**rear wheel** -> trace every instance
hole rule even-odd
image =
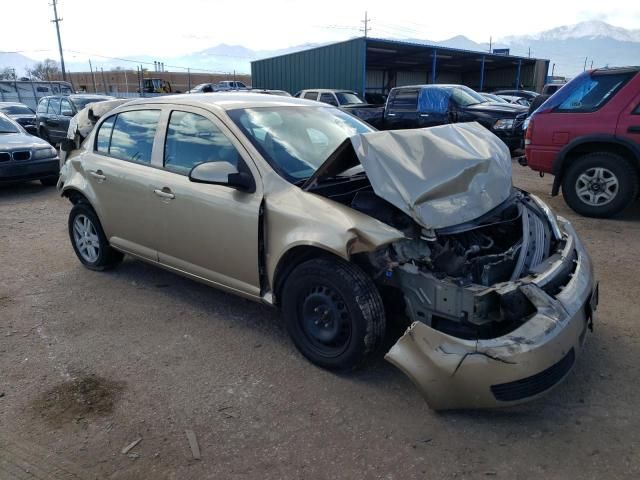
[[[98,218],[93,209],[87,204],[82,202],[76,204],[72,209],[69,216],[68,226],[69,234],[74,250],[78,258],[85,267],[94,270],[104,270],[113,267],[122,261],[123,257],[122,253],[113,249],[109,244],[103,231]]]
[[[282,304],[287,328],[296,346],[304,356],[317,365],[329,369],[341,370],[352,369],[363,363],[383,342],[385,330],[385,317],[383,304],[379,293],[371,279],[357,266],[336,258],[317,258],[304,262],[295,268],[284,283]]]
[[[566,202],[575,211],[581,215],[604,218],[612,216],[620,212],[628,206],[638,195],[638,171],[628,160],[617,154],[606,152],[593,152],[576,159],[569,167],[562,180],[562,191]]]

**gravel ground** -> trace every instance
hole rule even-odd
[[[67,236],[66,222],[70,204],[51,189],[33,183],[0,188],[0,478],[222,479],[355,478],[411,479],[416,478],[613,479],[640,478],[640,415],[638,410],[640,342],[640,292],[637,257],[640,250],[640,207],[638,203],[617,220],[594,220],[574,216],[560,197],[549,199],[551,179],[514,164],[515,183],[547,199],[556,210],[573,221],[593,257],[601,283],[600,304],[594,329],[572,375],[560,386],[540,401],[506,410],[438,413],[431,412],[409,380],[381,358],[359,373],[339,376],[312,366],[294,349],[275,311],[130,259],[108,274],[88,271],[76,260]],[[203,458],[194,461],[185,430],[194,431]],[[122,449],[139,438],[143,439],[125,454]]]

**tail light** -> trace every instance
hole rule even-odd
[[[535,124],[534,118],[536,117],[532,116],[529,120],[525,135],[525,137],[524,141],[525,145],[530,145],[532,140],[534,128],[534,122]]]

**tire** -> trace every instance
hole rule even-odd
[[[100,271],[112,268],[122,261],[124,255],[110,246],[107,240],[98,218],[93,209],[86,203],[81,202],[74,205],[69,215],[68,228],[70,239],[75,252],[78,258],[83,265],[89,269]]]
[[[57,185],[58,177],[48,177],[40,179],[41,184],[44,186],[55,186]]]
[[[613,216],[625,209],[638,196],[639,182],[637,169],[624,157],[610,152],[594,152],[582,156],[573,161],[568,168],[562,180],[562,192],[566,202],[575,212],[588,217],[605,218]]]
[[[357,266],[336,258],[316,258],[304,262],[297,266],[288,277],[283,287],[282,306],[287,329],[294,343],[300,352],[313,363],[323,368],[334,370],[350,370],[358,367],[379,348],[384,339],[386,322],[382,299],[372,280]]]

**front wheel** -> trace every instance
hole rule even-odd
[[[118,264],[123,258],[123,254],[115,250],[109,245],[98,218],[93,209],[88,204],[80,202],[73,206],[69,216],[68,227],[70,239],[77,257],[84,266],[92,270],[104,270],[112,267]]]
[[[377,289],[370,278],[357,266],[336,258],[317,258],[304,262],[297,266],[287,279],[283,288],[282,304],[286,325],[293,342],[303,355],[313,363],[324,368],[336,370],[346,370],[356,368],[378,349],[384,338],[386,323],[383,302]]]
[[[582,156],[572,162],[562,180],[562,190],[566,203],[575,211],[583,216],[604,218],[613,216],[626,208],[638,196],[638,170],[622,156],[607,152],[594,152]]]

